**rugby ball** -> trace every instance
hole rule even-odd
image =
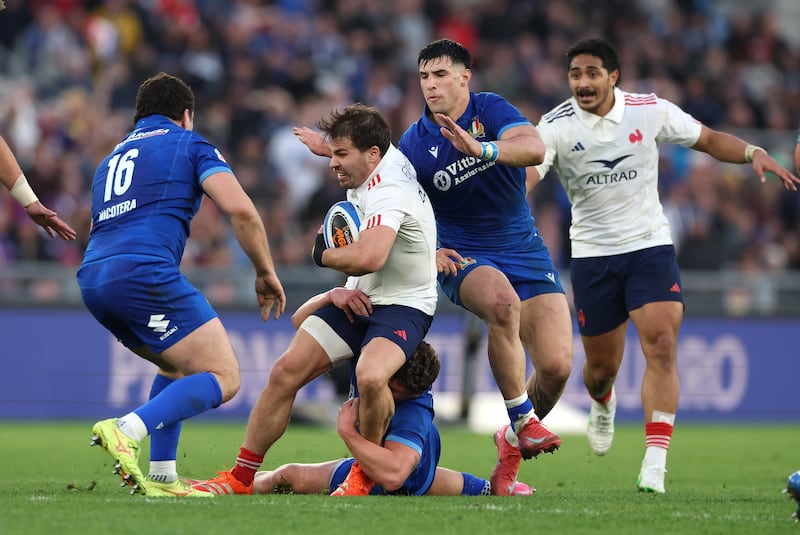
[[[327,248],[336,248],[348,245],[358,240],[359,234],[360,219],[354,205],[348,201],[341,201],[334,204],[328,211],[325,217],[323,225],[323,234]]]

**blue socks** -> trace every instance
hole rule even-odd
[[[150,435],[151,438],[150,443],[151,448],[150,455],[150,461],[176,460],[177,450],[182,424],[181,420],[167,425],[159,429],[154,429]],[[176,380],[159,374],[157,374],[153,382],[149,396],[151,401],[167,387]]]
[[[523,403],[512,407],[509,407],[507,402],[507,411],[511,422],[512,428],[516,431],[518,431],[517,424],[521,419],[533,414],[534,409],[532,403],[526,394],[525,399]],[[523,423],[528,420],[526,418]]]
[[[157,376],[151,391],[152,400],[133,411],[144,423],[149,434],[153,435],[158,430],[163,430],[169,426],[202,413],[221,404],[222,394],[220,387],[214,375],[207,372],[180,378],[174,381],[162,376]],[[161,389],[156,395],[152,393]]]
[[[475,496],[484,495],[490,495],[491,493],[490,481],[480,478],[468,473],[462,473],[464,483],[461,495]]]

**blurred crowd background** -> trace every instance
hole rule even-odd
[[[604,36],[617,47],[622,63],[622,89],[655,93],[676,103],[710,127],[733,132],[767,148],[786,167],[794,172],[793,153],[800,116],[800,47],[785,28],[797,28],[800,15],[791,2],[752,2],[701,0],[101,0],[6,0],[7,9],[0,14],[0,133],[6,137],[43,202],[79,231],[76,243],[47,239],[6,192],[0,187],[0,268],[28,261],[46,262],[73,270],[81,261],[90,223],[90,182],[97,164],[131,128],[136,91],[141,81],[161,70],[180,76],[192,86],[197,98],[195,129],[219,147],[263,215],[276,263],[283,266],[309,265],[312,237],[329,205],[344,196],[325,160],[312,155],[290,132],[294,125],[311,126],[329,110],[358,100],[378,107],[388,119],[396,140],[423,109],[416,64],[417,52],[433,38],[450,37],[470,48],[474,57],[472,90],[500,92],[534,121],[568,96],[565,50],[582,37]],[[662,147],[661,192],[672,226],[681,266],[686,270],[800,271],[800,194],[784,192],[777,179],[761,184],[749,166],[720,164],[702,154],[673,146]],[[205,202],[194,221],[184,266],[227,270],[247,264],[214,204]],[[558,268],[569,268],[568,205],[557,179],[546,179],[529,197],[533,212]]]

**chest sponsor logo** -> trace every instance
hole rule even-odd
[[[495,162],[484,161],[474,157],[468,156],[457,160],[447,165],[435,173],[432,180],[434,187],[441,191],[447,191],[452,187],[461,183],[481,172],[495,165]]]
[[[602,165],[608,169],[612,170],[620,163],[633,155],[625,155],[613,160],[605,160],[601,159],[593,160],[589,161],[589,163],[598,163]]]

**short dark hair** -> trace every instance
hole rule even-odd
[[[156,114],[163,115],[174,120],[181,120],[184,110],[189,110],[191,116],[194,112],[195,102],[194,95],[190,87],[181,79],[164,72],[160,72],[144,81],[139,87],[136,99],[136,107],[134,119],[134,124],[144,117]]]
[[[471,67],[471,53],[460,43],[450,39],[438,39],[430,43],[421,50],[418,57],[418,65],[431,60],[442,57],[446,57],[450,58],[453,64],[460,64],[469,70]]]
[[[404,385],[412,396],[419,395],[430,389],[438,376],[441,366],[437,353],[431,345],[423,340],[412,355],[400,369],[394,374],[393,378]]]
[[[617,79],[617,85],[621,80],[621,70],[618,55],[615,49],[607,42],[598,38],[589,38],[581,41],[572,47],[567,52],[567,68],[568,70],[572,60],[577,56],[583,54],[587,54],[601,59],[604,68],[610,73],[616,70],[620,73]]]
[[[321,119],[317,122],[317,126],[325,135],[328,140],[341,139],[349,139],[355,148],[363,152],[374,146],[378,147],[382,156],[387,153],[391,140],[391,132],[385,120],[376,108],[359,103],[349,105],[342,109],[331,112],[328,116]]]

